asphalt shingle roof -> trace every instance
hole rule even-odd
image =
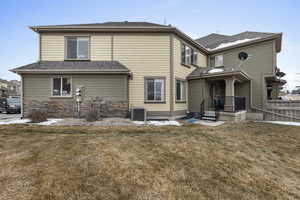
[[[195,40],[197,42],[203,46],[208,49],[214,49],[218,47],[220,45],[226,43],[230,43],[235,42],[241,40],[249,39],[253,39],[257,38],[262,39],[271,36],[276,35],[276,33],[255,32],[254,32],[246,31],[247,32],[238,33],[240,34],[230,35],[212,34],[206,36]]]
[[[116,27],[122,27],[120,28],[131,27],[141,28],[144,27],[170,27],[168,26],[154,23],[146,22],[134,22],[124,21],[122,22],[112,22],[96,23],[78,24],[74,24],[56,25],[50,25],[32,26],[35,27],[40,27],[38,28],[47,27],[54,27],[52,28],[59,27],[64,27],[68,28],[69,27],[92,27],[97,28]]]
[[[41,61],[19,67],[12,70],[10,70],[15,72],[22,71],[45,71],[49,70],[56,71],[64,70],[68,71],[89,71],[118,72],[118,71],[123,72],[129,72],[129,69],[118,61]]]

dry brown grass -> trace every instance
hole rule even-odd
[[[60,200],[67,199],[211,199],[300,199],[300,132],[299,127],[284,126],[258,123],[244,123],[246,124],[226,125],[215,128],[209,128],[201,126],[165,127],[160,128],[140,127],[62,127],[14,126],[0,126],[0,199],[6,200],[15,199],[21,200],[32,199]]]

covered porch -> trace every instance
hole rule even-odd
[[[200,113],[200,115],[211,113],[218,112],[218,117],[222,118],[221,115],[231,116],[235,116],[239,113],[245,113],[249,108],[251,91],[250,88],[250,82],[251,78],[243,71],[226,71],[223,69],[217,72],[210,73],[211,69],[208,69],[204,72],[203,68],[201,73],[192,75],[192,73],[189,77],[189,86],[190,92],[189,96],[190,102],[190,110],[193,112]],[[199,107],[195,105],[199,103]]]

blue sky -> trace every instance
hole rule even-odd
[[[112,0],[108,1],[96,0],[53,0],[49,1],[33,0],[2,0],[0,8],[0,23],[1,27],[0,32],[0,78],[11,79],[18,79],[18,76],[8,71],[9,69],[30,63],[35,62],[38,56],[38,39],[37,34],[28,29],[29,25],[65,24],[72,23],[89,23],[109,21],[149,21],[157,23],[163,23],[165,18],[168,24],[175,26],[192,37],[197,38],[215,32],[222,34],[234,34],[248,30],[250,31],[273,32],[283,32],[283,47],[282,51],[278,56],[278,66],[287,73],[288,87],[292,89],[296,84],[300,85],[300,76],[295,75],[300,72],[300,53],[300,1],[294,0],[288,0],[284,1],[276,0],[268,0],[262,1],[254,0],[250,1],[218,0],[154,0],[148,1],[144,0]]]

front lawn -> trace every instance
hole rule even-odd
[[[218,127],[205,127],[197,125],[190,125],[179,127],[85,127],[80,126],[60,127],[48,127],[21,125],[0,126],[0,199],[6,200],[15,199],[21,200],[34,199],[58,200],[67,199],[105,199],[109,200],[118,199],[223,199],[239,200],[244,199],[300,199],[300,127],[295,127],[261,123],[228,124]]]

